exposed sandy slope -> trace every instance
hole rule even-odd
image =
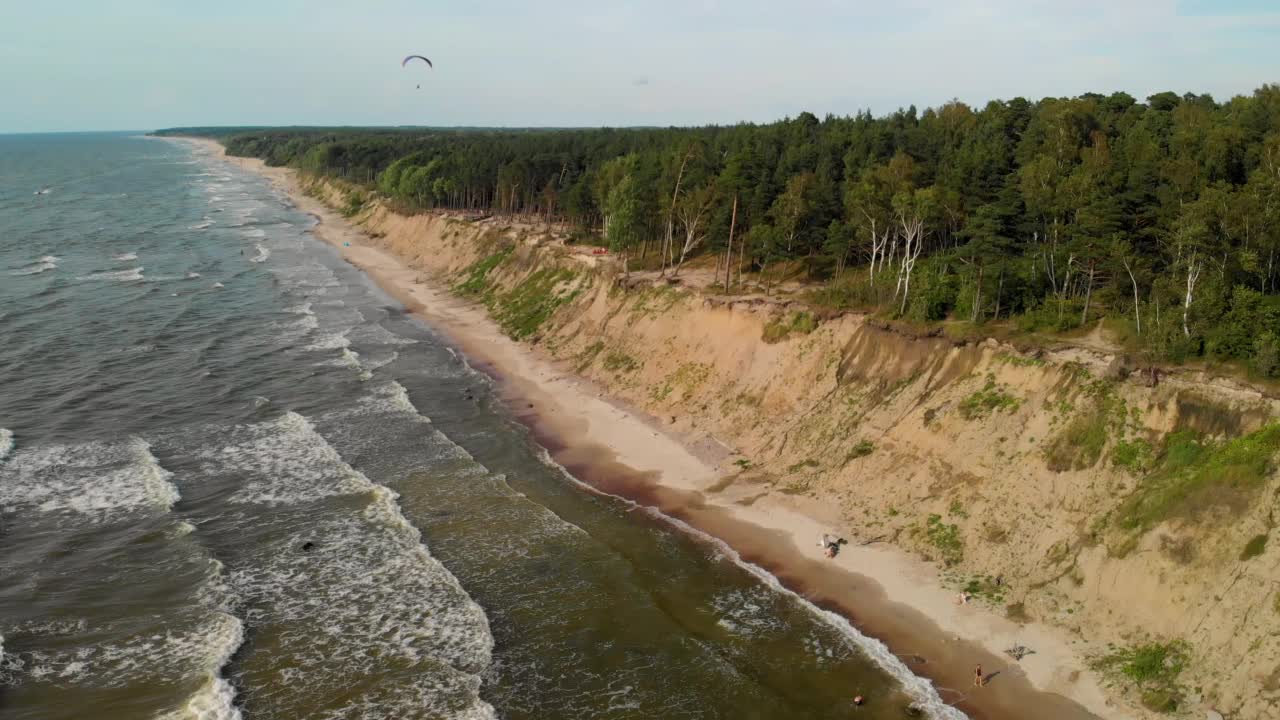
[[[1046,467],[1046,447],[1073,422],[1089,417],[1113,358],[1084,348],[1033,359],[996,344],[957,345],[939,338],[914,338],[877,328],[864,317],[842,316],[773,344],[762,342],[762,330],[782,312],[768,303],[698,296],[661,286],[619,291],[601,260],[563,247],[538,228],[464,222],[436,215],[398,216],[375,203],[356,217],[357,229],[297,188],[289,172],[235,159],[285,185],[301,207],[323,219],[316,233],[509,383],[510,399],[563,465],[601,487],[642,499],[719,537],[817,603],[841,611],[903,656],[921,655],[929,662],[912,666],[944,688],[968,689],[973,663],[1002,672],[987,688],[965,693],[961,707],[975,716],[1069,718],[1142,716],[1129,695],[1104,691],[1086,661],[1114,644],[1177,638],[1192,644],[1194,678],[1184,716],[1209,701],[1241,718],[1274,717],[1280,689],[1280,623],[1272,607],[1280,580],[1280,553],[1270,549],[1246,563],[1237,558],[1246,540],[1268,528],[1274,473],[1258,504],[1221,523],[1164,524],[1133,539],[1093,531],[1137,481],[1104,460],[1083,469],[1055,472]],[[1126,410],[1123,436],[1153,438],[1184,427],[1227,436],[1248,432],[1278,414],[1274,401],[1233,382],[1193,376],[1168,378],[1152,389],[1135,379],[1104,384]],[[518,250],[486,279],[499,289],[516,287],[538,267],[574,267],[563,293],[578,291],[539,331],[535,346],[508,340],[481,305],[455,298],[448,290],[473,262],[514,241]],[[941,554],[927,530],[930,514],[954,528],[964,556],[944,577],[922,558]],[[957,580],[1000,576],[999,602],[955,603]],[[821,557],[814,539],[830,529],[854,540],[834,562]],[[986,413],[966,413],[965,402],[986,391],[1013,401]],[[1001,653],[1016,642],[1036,650],[1018,664]],[[342,205],[341,191],[327,185],[317,190],[332,205]],[[1026,610],[1017,623],[1004,617],[1007,605]],[[1137,542],[1130,553],[1110,551],[1123,542]],[[852,452],[864,440],[870,452]]]

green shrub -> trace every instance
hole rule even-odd
[[[862,439],[851,448],[846,458],[846,462],[870,455],[874,450],[875,446],[870,440]]]
[[[354,191],[347,194],[345,198],[345,204],[340,211],[343,216],[349,218],[359,213],[364,207],[368,200],[367,196],[364,192]]]
[[[1140,690],[1143,704],[1150,709],[1159,712],[1173,712],[1181,705],[1183,693],[1176,681],[1189,661],[1189,650],[1184,642],[1159,643],[1153,642],[1134,647],[1118,649],[1094,660],[1093,667],[1105,675],[1130,683]]]
[[[926,528],[926,537],[930,545],[937,549],[945,565],[950,566],[957,564],[963,559],[963,542],[957,525],[943,523],[940,515],[932,514],[927,517]]]
[[[573,300],[581,290],[564,288],[576,278],[576,272],[563,268],[541,268],[533,273],[521,283],[507,292],[499,295],[489,294],[487,301],[495,319],[507,334],[514,339],[522,339],[532,336],[551,315],[560,306]]]
[[[1015,412],[1019,407],[1021,403],[1020,399],[1013,395],[1005,392],[1004,388],[995,382],[994,376],[989,375],[986,384],[983,389],[976,392],[965,398],[959,405],[959,413],[966,419],[974,419],[984,417],[995,411],[1010,413]]]
[[[765,326],[762,335],[763,342],[771,344],[780,342],[792,334],[807,334],[813,332],[818,327],[818,321],[812,313],[806,312],[797,312],[785,317],[771,319]]]
[[[603,363],[604,369],[611,372],[631,372],[637,370],[642,364],[634,358],[624,353],[617,351],[611,351],[605,355]]]
[[[1254,493],[1263,486],[1273,467],[1273,457],[1280,448],[1280,422],[1227,442],[1216,445],[1189,431],[1172,432],[1166,439],[1165,447],[1156,470],[1144,480],[1119,510],[1119,526],[1129,530],[1144,531],[1167,519],[1177,516],[1193,516],[1204,508],[1224,506],[1239,511],[1246,508]]]
[[[1123,468],[1135,475],[1139,475],[1149,470],[1153,460],[1153,451],[1149,443],[1141,439],[1136,439],[1132,441],[1119,441],[1112,452],[1111,461],[1114,466]]]
[[[487,277],[490,271],[502,264],[514,251],[514,246],[509,246],[496,252],[473,263],[463,273],[465,279],[455,286],[455,290],[464,295],[482,295],[489,290],[489,283]]]
[[[819,463],[815,460],[811,459],[807,459],[796,463],[788,467],[786,472],[795,473],[805,470],[819,467]]]
[[[1251,365],[1255,372],[1264,377],[1280,377],[1280,336],[1273,332],[1265,332],[1254,341],[1253,356]]]
[[[1261,555],[1265,550],[1268,539],[1268,534],[1261,534],[1252,538],[1245,546],[1240,555],[1240,561],[1246,561]]]
[[[1107,439],[1107,424],[1105,416],[1101,413],[1094,412],[1078,416],[1072,420],[1052,442],[1047,451],[1047,465],[1050,470],[1057,472],[1088,469],[1094,466],[1100,458]]]
[[[1071,330],[1080,326],[1080,319],[1083,308],[1083,300],[1073,298],[1062,301],[1052,298],[1045,298],[1038,304],[1031,307],[1024,313],[1015,319],[1020,330],[1027,332],[1039,332],[1043,331],[1060,332]]]

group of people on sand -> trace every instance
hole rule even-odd
[[[840,551],[842,545],[847,544],[846,539],[824,532],[817,545],[822,548],[825,557],[832,559],[836,557]],[[985,687],[990,677],[983,672],[982,664],[977,664],[974,669],[974,678],[973,683],[974,687]],[[973,596],[967,592],[961,592],[957,597],[957,604],[967,604]],[[865,702],[865,698],[859,694],[853,700],[855,706],[862,706]]]

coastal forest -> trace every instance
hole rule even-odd
[[[1140,101],[1125,93],[990,102],[978,110],[956,100],[921,112],[912,106],[884,116],[817,117],[807,112],[775,123],[681,128],[527,129],[226,128],[166,131],[219,136],[230,153],[345,180],[407,212],[436,209],[531,216],[570,228],[574,242],[602,244],[622,256],[626,267],[677,275],[695,265],[726,290],[802,291],[817,305],[875,311],[909,322],[963,324],[1030,332],[1086,332],[1101,323],[1125,346],[1155,361],[1205,360],[1239,365],[1258,377],[1280,377],[1280,85],[1268,85],[1221,103],[1208,95],[1159,93]]]

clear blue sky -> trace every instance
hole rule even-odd
[[[849,114],[865,108],[880,114],[905,105],[932,106],[954,97],[976,105],[991,99],[1124,90],[1140,98],[1158,90],[1209,92],[1222,100],[1280,78],[1280,0],[654,0],[626,3],[597,0],[370,0],[363,2],[280,0],[2,0],[0,9],[0,132],[151,128],[180,125],[263,124],[606,125],[731,123],[739,120],[768,121],[801,112]],[[399,59],[412,51],[429,55],[437,68],[401,70]]]

